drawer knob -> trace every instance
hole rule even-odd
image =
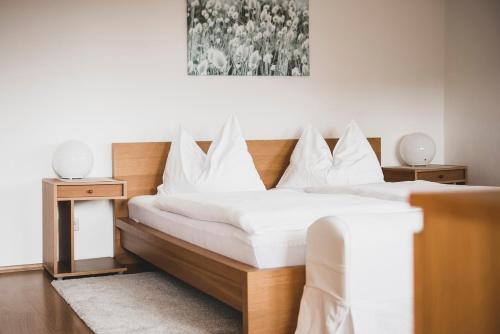
[[[442,175],[441,173],[438,177],[441,179],[445,178],[444,177],[443,173]]]
[[[93,189],[88,189],[87,192],[89,194],[93,194],[94,190],[93,192]]]

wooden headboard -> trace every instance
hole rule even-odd
[[[128,180],[128,198],[139,195],[145,195],[156,194],[156,187],[162,183],[163,172],[170,147],[170,142],[160,142],[152,143],[112,143],[113,177],[119,180]],[[294,139],[286,140],[251,140],[247,141],[249,151],[253,157],[257,169],[264,183],[268,189],[276,185],[289,163],[290,157],[298,140]],[[127,200],[115,200],[115,216],[119,218],[128,216]],[[380,162],[381,158],[381,138],[367,138]],[[199,146],[206,152],[210,145],[211,141],[200,141]],[[332,150],[339,139],[325,139]]]

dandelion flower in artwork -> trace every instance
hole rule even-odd
[[[260,57],[259,51],[255,51],[250,55],[249,60],[249,66],[252,70],[257,68],[261,60],[261,55]]]
[[[255,25],[253,21],[251,20],[250,19],[247,23],[246,28],[249,33],[255,32],[254,31],[255,29]]]
[[[272,60],[272,54],[268,53],[264,55],[263,59],[264,63],[270,64]]]
[[[301,59],[302,64],[307,64],[308,62],[308,57],[307,59],[306,55],[303,55]]]
[[[200,75],[206,75],[207,73],[208,68],[208,64],[207,60],[203,60],[197,67],[197,70]]]
[[[278,5],[276,5],[272,8],[272,12],[273,14],[277,14],[279,12],[280,8]]]
[[[244,30],[245,29],[244,26],[237,26],[235,29],[235,33],[237,37],[239,37],[243,36]]]
[[[249,9],[257,8],[257,0],[247,0],[247,5]]]
[[[194,32],[197,33],[201,33],[203,29],[203,28],[201,23],[197,23],[194,29]]]
[[[198,6],[199,6],[199,2],[200,1],[196,0],[192,2],[191,3],[191,7],[194,8]]]
[[[261,32],[259,32],[255,35],[254,40],[255,41],[257,42],[262,39],[262,35],[263,36]]]
[[[309,48],[309,39],[306,39],[302,44],[302,48],[305,49]]]
[[[213,48],[208,50],[208,58],[211,64],[216,67],[219,71],[224,71],[226,67],[227,63],[227,61],[226,57],[223,52],[219,51],[221,50],[214,49]]]
[[[302,73],[306,75],[309,73],[309,66],[305,64],[302,66]]]
[[[266,21],[267,19],[268,14],[266,9],[265,9],[261,12],[260,17],[261,22]]]
[[[276,69],[276,65],[271,65],[270,69],[273,73]]]
[[[299,68],[295,67],[292,70],[292,76],[300,76],[301,74],[301,72]]]
[[[236,49],[234,56],[237,59],[241,61],[245,61],[247,58],[250,51],[247,46],[241,45]]]

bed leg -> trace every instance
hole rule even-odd
[[[247,273],[247,282],[243,300],[243,319],[244,333],[249,334],[265,334],[269,333],[278,334],[287,334],[294,333],[296,327],[300,303],[305,282],[305,272],[304,267],[288,268],[256,271]]]

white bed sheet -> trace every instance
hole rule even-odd
[[[305,248],[306,230],[292,231],[251,236],[242,230],[231,225],[223,223],[198,220],[160,210],[154,204],[157,197],[153,195],[133,197],[128,204],[130,218],[164,233],[233,259],[261,269],[300,265],[305,265]]]
[[[172,236],[233,259],[261,269],[301,265],[305,265],[305,250],[307,229],[280,231],[270,231],[260,234],[250,234],[237,227],[229,224],[195,219],[161,210],[155,204],[157,197],[151,195],[134,197],[129,202],[129,217],[137,221]],[[404,225],[414,232],[422,228],[422,219],[420,210],[414,209],[400,212],[358,214],[354,216],[350,215],[338,215],[347,221],[352,221],[354,225],[361,221],[365,221],[386,226],[397,226]],[[370,232],[368,237],[377,238]]]
[[[421,180],[415,181],[389,182],[358,185],[311,187],[304,190],[308,193],[325,194],[347,194],[378,199],[394,201],[407,202],[412,193],[448,192],[461,192],[480,191],[497,190],[499,187],[444,184]]]

